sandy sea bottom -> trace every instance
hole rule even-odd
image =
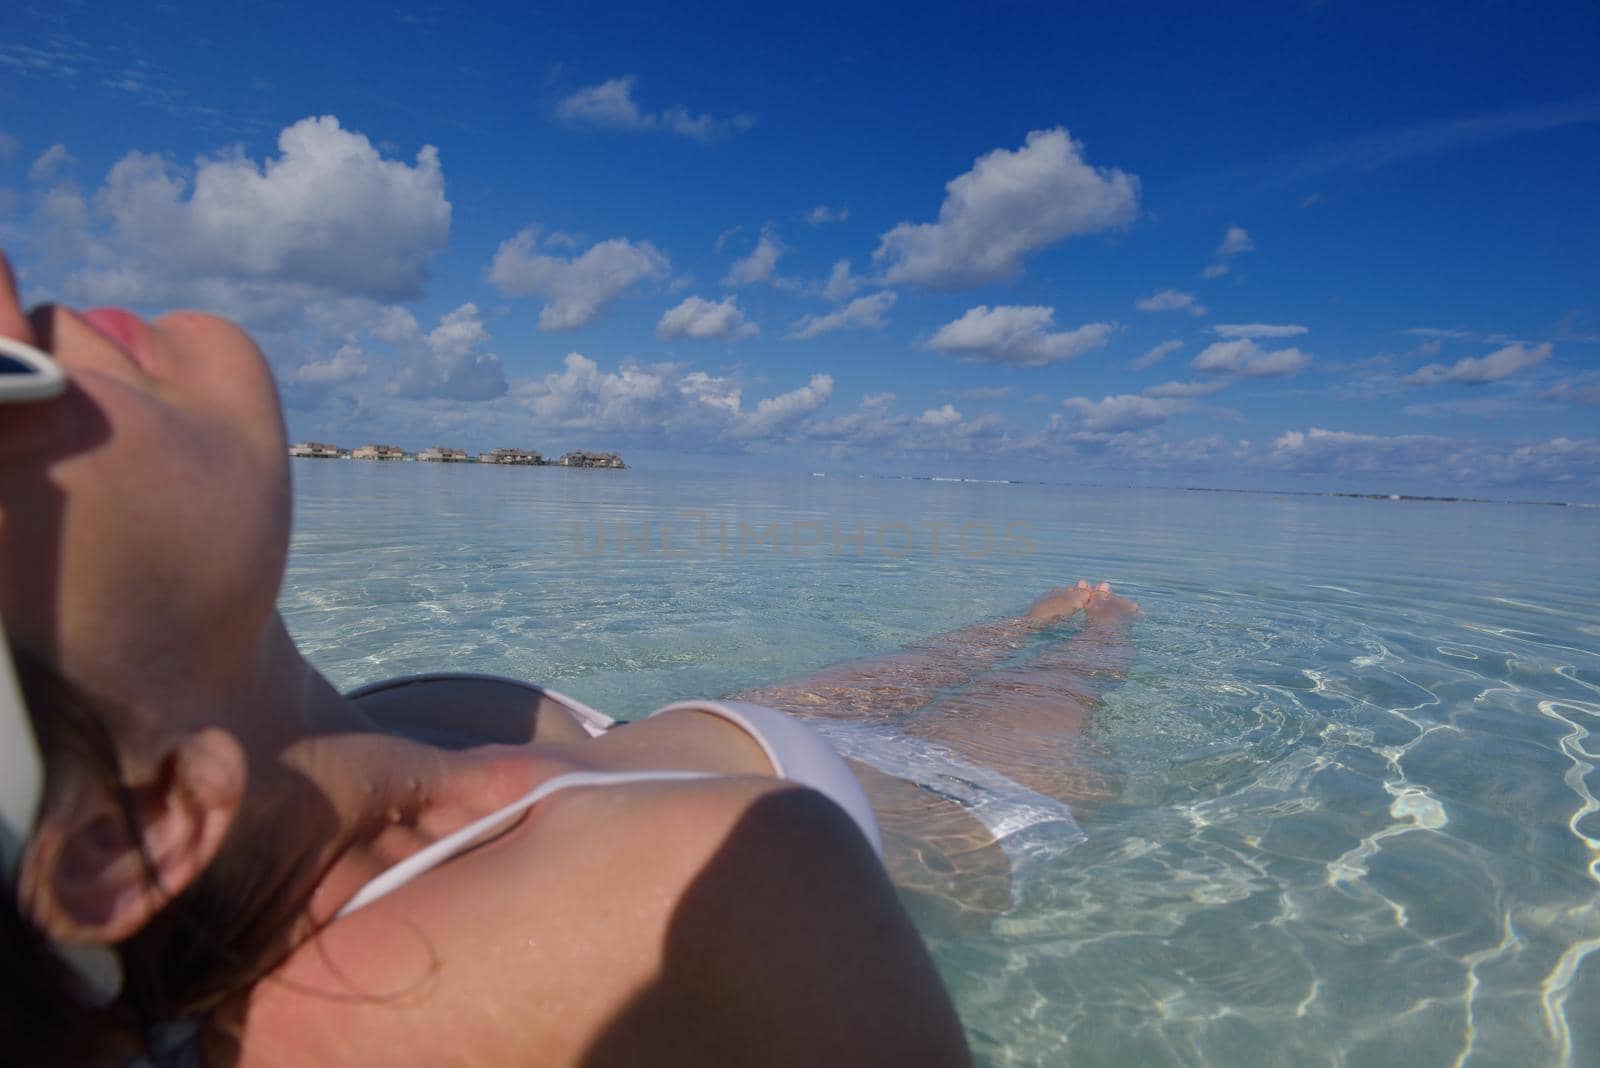
[[[1081,576],[1109,579],[1144,606],[1130,676],[1107,696],[1086,741],[1116,771],[1119,793],[1084,821],[1085,840],[1031,875],[1010,912],[974,924],[911,900],[954,994],[981,1064],[1586,1065],[1600,1063],[1600,788],[1600,654],[1600,510],[932,481],[296,461],[297,526],[282,609],[315,662],[340,686],[417,670],[472,669],[538,679],[626,717],[683,696],[720,694],[902,645],[974,621],[1013,613],[1050,585]]]

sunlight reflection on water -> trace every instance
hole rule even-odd
[[[1107,699],[1089,734],[1119,769],[1120,793],[1082,822],[1088,839],[1027,882],[1013,911],[975,926],[927,901],[910,902],[954,991],[980,1061],[990,1064],[1593,1064],[1600,1056],[1600,815],[1592,779],[1600,714],[1600,571],[1593,548],[1600,511],[902,480],[702,477],[652,473],[327,462],[297,462],[297,525],[283,611],[313,659],[341,687],[393,674],[446,668],[497,672],[546,681],[624,717],[684,696],[727,693],[1016,611],[1048,586],[1079,577],[1108,578],[1145,607],[1132,673]]]

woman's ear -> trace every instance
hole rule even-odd
[[[197,878],[218,853],[243,797],[247,774],[243,750],[232,734],[217,728],[207,728],[176,738],[152,765],[146,781],[129,783],[122,798],[102,783],[87,781],[71,784],[60,797],[53,797],[40,817],[22,873],[25,905],[35,923],[56,942],[115,944],[133,935]]]

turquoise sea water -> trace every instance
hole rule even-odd
[[[417,670],[481,670],[538,679],[624,717],[681,697],[724,694],[1018,611],[1049,586],[1080,577],[1107,578],[1146,610],[1131,634],[1137,658],[1087,731],[1089,744],[1117,770],[1119,795],[1083,821],[1087,838],[1027,882],[1014,909],[983,924],[952,924],[911,902],[956,998],[980,1063],[999,1065],[1593,1065],[1600,1057],[1600,747],[1600,510],[958,482],[296,461],[296,530],[282,609],[312,658],[340,686]]]

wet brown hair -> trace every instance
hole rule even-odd
[[[155,1034],[167,1022],[204,1014],[266,974],[287,949],[281,936],[303,904],[282,891],[296,868],[262,864],[220,887],[210,871],[177,896],[142,930],[118,948],[126,978],[122,995],[108,1007],[97,1007],[86,997],[76,974],[57,956],[49,939],[21,914],[17,886],[8,887],[0,911],[0,1066],[57,1064],[120,1065],[141,1054],[157,1064]],[[132,799],[124,783],[112,726],[126,718],[114,704],[85,693],[40,659],[13,644],[9,648],[45,762],[47,784],[64,776],[89,776],[120,800],[125,831],[134,842],[140,840]],[[147,878],[160,885],[154,867],[146,860]]]
[[[83,991],[80,979],[55,952],[49,939],[21,914],[17,885],[8,886],[0,905],[0,949],[6,966],[0,970],[0,1065],[117,1063],[135,1050],[142,1033],[137,1014],[125,998],[105,1007],[96,1007]],[[40,660],[13,644],[9,649],[49,774],[59,775],[66,769],[93,777],[123,796],[116,749],[105,722]]]

